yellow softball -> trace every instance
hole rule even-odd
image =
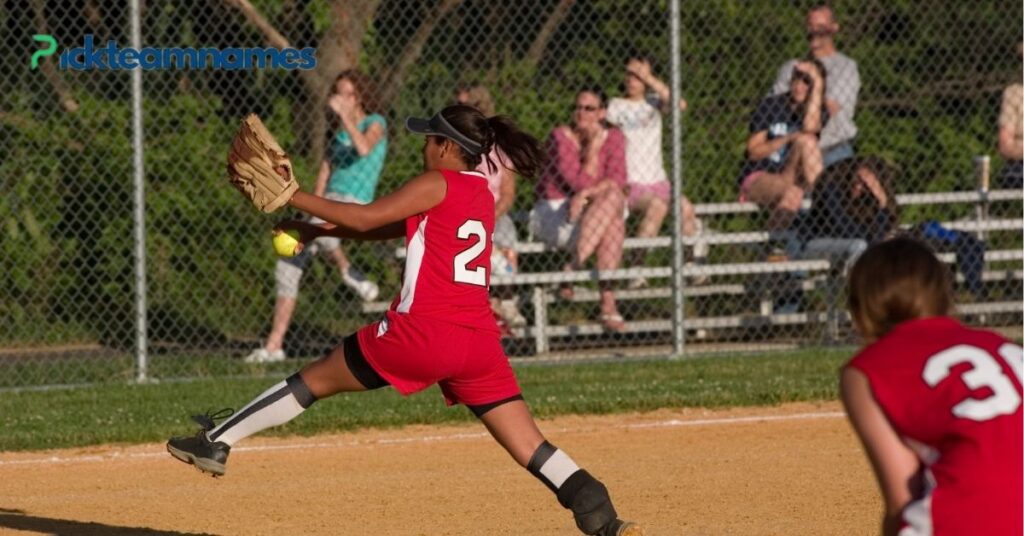
[[[299,233],[295,230],[288,230],[276,234],[273,238],[273,246],[277,255],[284,257],[291,257],[295,255],[298,244]]]

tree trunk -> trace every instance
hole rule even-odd
[[[525,60],[530,67],[534,67],[538,66],[544,54],[549,43],[555,32],[566,17],[576,0],[559,0],[559,2],[541,28],[527,52]]]
[[[461,4],[463,0],[444,0],[439,7],[433,7],[423,20],[413,36],[403,50],[395,67],[391,69],[387,77],[385,85],[381,88],[379,101],[381,108],[386,109],[397,94],[408,72],[420,57],[426,43],[436,27],[447,14]]]
[[[363,37],[376,12],[380,0],[358,0],[354,1],[336,0],[331,5],[333,23],[319,40],[317,54],[317,67],[313,70],[298,70],[305,94],[298,98],[301,112],[296,115],[296,121],[307,127],[296,131],[297,143],[293,151],[315,158],[323,154],[325,145],[326,119],[324,115],[324,105],[329,83],[342,70],[356,64],[361,50]],[[247,0],[222,0],[228,5],[241,11],[248,22],[258,29],[268,45],[279,48],[292,48],[289,39],[272,24]]]
[[[54,64],[53,60],[54,56],[49,56],[39,63],[39,67],[47,81],[56,95],[61,106],[65,111],[73,113],[80,107],[75,99],[70,89],[64,81]],[[50,34],[45,16],[43,0],[34,0],[32,4],[35,26],[38,34]]]

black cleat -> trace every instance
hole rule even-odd
[[[208,439],[206,433],[214,427],[214,418],[218,418],[223,412],[212,415],[197,415],[192,417],[202,428],[195,436],[183,436],[173,437],[167,442],[166,447],[169,453],[175,458],[183,462],[195,465],[201,471],[209,473],[215,477],[223,475],[226,470],[225,466],[231,447],[223,442],[215,442]],[[228,410],[227,417],[231,414],[232,410]]]
[[[636,523],[617,519],[604,527],[599,534],[603,536],[644,536],[645,533],[641,527]]]

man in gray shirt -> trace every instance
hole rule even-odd
[[[810,55],[822,62],[827,71],[826,94],[826,106],[831,118],[821,131],[819,143],[823,154],[823,163],[826,168],[833,163],[854,156],[852,142],[858,133],[853,118],[861,83],[856,61],[837,51],[834,36],[840,28],[835,21],[832,9],[827,4],[820,4],[807,11],[806,30],[810,48]],[[771,92],[777,95],[789,91],[790,79],[796,59],[791,59],[781,66]]]

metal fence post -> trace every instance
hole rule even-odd
[[[679,0],[671,0],[670,5],[670,41],[672,126],[671,130],[672,158],[671,170],[673,190],[672,201],[673,226],[672,230],[673,302],[673,358],[683,357],[685,343],[684,312],[684,300],[683,247],[681,225],[683,215],[680,201],[682,197],[682,180],[681,111],[677,103],[681,97],[680,48],[680,15]]]
[[[141,68],[137,67],[131,73],[132,113],[132,129],[134,196],[135,276],[136,304],[136,382],[145,382],[148,378],[148,361],[147,314],[146,297],[147,293],[146,276],[146,244],[144,178],[142,95],[142,75]],[[139,0],[130,0],[131,20],[131,45],[137,50],[141,49],[141,30]]]

